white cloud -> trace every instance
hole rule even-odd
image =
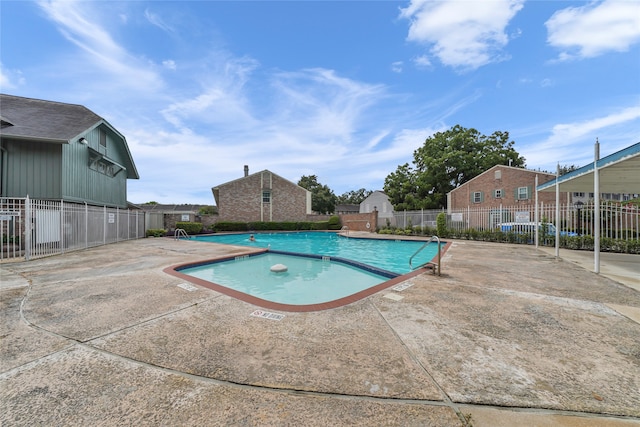
[[[627,108],[615,113],[582,122],[556,125],[553,129],[553,134],[547,142],[551,142],[555,144],[568,144],[607,127],[631,121],[640,119],[640,106],[636,106]]]
[[[172,70],[176,70],[177,68],[176,62],[173,60],[164,60],[162,63],[163,66],[168,69]]]
[[[258,66],[257,62],[249,58],[227,58],[223,55],[212,59],[206,66],[206,76],[202,78],[202,91],[194,96],[178,100],[160,111],[165,119],[179,129],[206,124],[222,124],[234,128],[241,128],[246,129],[255,125],[255,120],[252,116],[252,106],[247,99],[247,95],[244,92],[244,86],[250,78],[251,74]]]
[[[545,78],[540,81],[540,87],[552,87],[554,84],[553,80],[549,78]]]
[[[606,0],[602,2],[593,2],[581,7],[570,7],[556,12],[545,24],[548,31],[548,40],[549,44],[561,50],[558,57],[560,61],[576,58],[585,58],[594,57],[612,51],[626,51],[634,44],[640,42],[640,5],[637,1],[619,0]]]
[[[226,74],[214,73],[202,92],[194,96],[177,100],[162,110],[163,117],[176,128],[169,131],[140,129],[158,129],[159,125],[144,127],[138,118],[119,118],[119,122],[127,121],[122,130],[127,136],[140,173],[148,187],[163,188],[163,195],[153,196],[136,192],[136,182],[130,186],[130,200],[140,201],[153,198],[160,202],[175,200],[176,196],[185,197],[179,188],[194,188],[193,176],[197,174],[200,186],[205,188],[241,177],[243,164],[249,164],[252,171],[269,169],[294,182],[303,174],[314,174],[325,177],[323,184],[331,185],[330,179],[338,176],[342,180],[347,173],[360,174],[352,167],[361,166],[369,173],[373,170],[389,170],[385,164],[412,153],[412,145],[399,147],[385,124],[393,120],[388,109],[377,126],[363,128],[362,122],[373,106],[388,96],[385,86],[363,83],[340,76],[333,70],[311,69],[294,72],[280,72],[271,76],[271,86],[261,87],[265,97],[256,97],[251,85],[244,84],[252,78],[245,58],[236,64],[230,59],[225,64]],[[331,187],[336,191],[345,191],[352,188]],[[426,136],[422,135],[414,144],[423,142]],[[201,194],[201,200],[210,196]]]
[[[523,6],[524,0],[465,1],[457,0],[440,1],[412,0],[410,5],[401,11],[401,17],[411,20],[407,40],[429,45],[431,55],[436,57],[445,65],[464,70],[475,69],[492,62],[500,61],[505,57],[502,51],[510,38],[506,35],[505,30],[510,21]]]
[[[427,55],[422,55],[415,57],[413,60],[414,64],[419,68],[427,68],[431,67],[432,64]]]
[[[402,73],[403,69],[403,62],[401,61],[396,61],[391,64],[391,70],[394,72],[398,73]]]
[[[5,92],[8,90],[13,90],[25,83],[25,80],[23,76],[21,71],[17,70],[6,69],[1,62],[0,64],[0,92]]]
[[[122,87],[127,87],[133,90],[156,90],[162,83],[156,74],[148,68],[146,61],[141,61],[134,57],[115,41],[102,25],[101,12],[91,8],[100,3],[88,2],[66,1],[62,2],[47,0],[38,3],[50,20],[57,24],[59,31],[70,41],[80,48],[84,54],[85,61],[75,63],[68,67],[68,73],[80,67],[85,74],[90,63],[94,65],[96,71],[119,78],[117,84]],[[77,66],[82,63],[82,67]]]
[[[164,22],[164,21],[158,14],[152,13],[149,9],[145,9],[144,15],[147,20],[153,25],[161,29],[166,32],[171,33],[175,31],[171,26]]]
[[[597,137],[602,141],[612,141],[616,139],[614,129],[621,125],[628,125],[634,122],[640,123],[640,106],[632,106],[604,116],[578,122],[558,124],[552,127],[551,135],[545,140],[530,146],[522,153],[527,160],[527,164],[539,166],[544,165],[549,168],[550,162],[559,161],[563,163],[577,163],[593,157],[592,147]],[[637,138],[637,135],[625,135],[621,137],[620,145],[628,145],[630,138]]]

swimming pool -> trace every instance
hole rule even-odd
[[[254,233],[255,240],[250,239],[251,234],[222,234],[191,237],[199,241],[251,247],[260,251],[243,255],[175,266],[164,269],[166,273],[176,276],[260,307],[286,311],[313,311],[333,308],[354,302],[401,282],[424,271],[410,269],[409,260],[421,247],[421,251],[413,260],[413,265],[418,266],[433,260],[438,250],[437,244],[424,246],[426,241],[418,241],[345,237],[330,232],[292,232],[288,233]],[[277,264],[284,264],[288,270],[283,273],[275,273],[270,269]],[[447,245],[441,242],[442,248]]]
[[[425,241],[345,237],[329,232],[296,232],[286,233],[253,233],[256,241],[250,241],[251,233],[235,234],[220,234],[192,237],[196,240],[217,243],[255,247],[297,253],[337,257],[355,261],[395,273],[402,274],[410,272],[409,260],[414,253],[424,245]],[[437,243],[426,246],[413,260],[414,266],[423,264],[432,260],[437,254]]]
[[[325,303],[347,297],[389,280],[397,275],[371,269],[363,269],[340,259],[315,256],[297,256],[269,251],[264,253],[236,257],[224,260],[208,262],[200,265],[177,268],[178,272],[208,282],[215,283],[262,300],[289,305],[308,305]],[[286,271],[276,272],[270,269],[277,265],[286,266]]]

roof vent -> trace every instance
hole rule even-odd
[[[249,167],[248,165],[244,165],[244,175],[246,178],[249,174]]]

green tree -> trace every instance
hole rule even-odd
[[[426,208],[431,209],[445,207],[447,193],[492,167],[499,164],[521,167],[525,165],[525,159],[513,149],[514,142],[509,140],[508,132],[495,131],[491,136],[482,135],[474,128],[469,129],[457,125],[446,131],[436,133],[428,138],[423,146],[414,151],[413,169],[407,164],[399,166],[397,170],[386,178],[384,189],[397,210]]]
[[[365,199],[374,191],[362,188],[358,190],[348,191],[337,197],[337,204],[359,204]]]
[[[385,178],[384,190],[388,197],[390,202],[396,211],[415,209],[418,203],[418,188],[416,182],[416,175],[414,170],[410,166],[406,163],[400,166],[392,173]]]
[[[574,164],[570,165],[564,165],[559,168],[560,175],[565,175],[578,169],[579,169],[579,166],[573,165]],[[555,171],[551,173],[555,173],[558,171]]]
[[[200,215],[215,214],[217,213],[217,207],[215,206],[201,206],[198,212]]]
[[[331,189],[327,186],[319,183],[315,174],[310,176],[302,176],[298,183],[298,185],[308,190],[312,193],[312,210],[320,214],[327,214],[334,213],[337,198]]]

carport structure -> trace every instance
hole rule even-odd
[[[557,195],[561,192],[593,192],[595,209],[594,216],[595,229],[594,234],[594,272],[600,272],[600,193],[640,194],[640,142],[600,159],[599,153],[600,149],[597,139],[594,150],[594,162],[536,187],[536,191],[543,191],[548,192],[555,191]],[[556,257],[558,254],[559,236],[556,236]],[[558,213],[560,203],[556,203],[556,212]]]

